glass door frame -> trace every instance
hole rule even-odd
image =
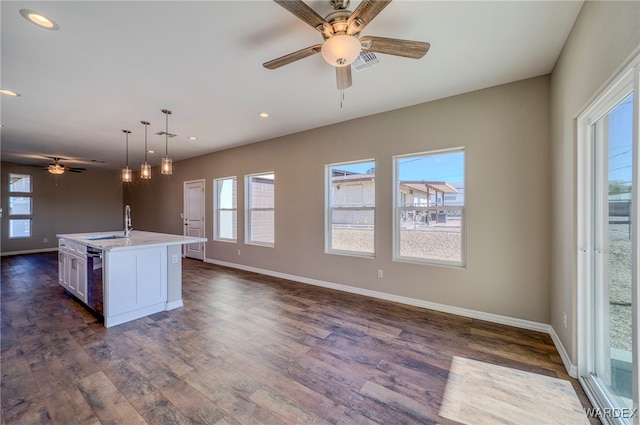
[[[593,124],[603,117],[630,93],[634,93],[633,102],[632,205],[630,217],[631,223],[632,257],[632,386],[633,408],[637,409],[640,392],[639,383],[639,307],[640,303],[638,245],[639,234],[638,223],[640,216],[638,205],[639,126],[640,116],[640,55],[637,55],[577,119],[577,227],[577,321],[578,377],[594,407],[602,409],[615,407],[615,403],[600,380],[592,372],[603,368],[595,363],[601,360],[594,354],[598,336],[602,334],[605,323],[595,323],[594,315],[601,317],[605,309],[599,301],[603,299],[604,285],[603,279],[595,271],[606,266],[607,257],[603,246],[599,245],[606,232],[602,224],[603,218],[608,216],[603,199],[607,199],[608,190],[603,181],[597,181],[596,176],[606,172],[606,165],[597,164],[597,158],[607,158],[606,146],[599,146],[594,140]],[[628,424],[627,419],[612,416],[600,418],[607,424]],[[633,424],[640,424],[637,413],[633,418]],[[600,210],[596,209],[597,204],[601,206]]]

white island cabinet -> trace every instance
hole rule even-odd
[[[124,237],[122,231],[56,235],[59,239],[59,283],[81,301],[103,316],[105,327],[110,327],[162,311],[182,307],[182,246],[186,244],[201,243],[206,242],[206,238],[200,238],[150,232],[132,231],[129,237]],[[92,297],[100,300],[91,302]]]

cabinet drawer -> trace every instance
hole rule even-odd
[[[84,256],[87,248],[83,245],[72,242],[62,239],[59,242],[59,250],[71,253],[78,255]]]

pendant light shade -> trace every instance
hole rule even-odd
[[[149,163],[148,165],[147,158],[147,154],[148,150],[147,143],[147,128],[150,123],[147,121],[141,121],[141,122],[145,127],[145,161],[141,166],[141,178],[144,179],[151,179],[151,167]]]
[[[168,128],[168,117],[173,112],[167,109],[162,110],[166,117],[165,140],[165,156],[162,160],[161,167],[161,174],[166,175],[172,175],[172,159],[168,155],[168,135],[169,137]]]
[[[161,173],[165,175],[171,175],[172,173],[172,159],[168,157],[163,157],[162,160],[161,169]]]
[[[127,130],[122,130],[123,133],[125,133],[126,141],[126,164],[124,168],[122,170],[122,180],[124,183],[128,183],[132,181],[132,172],[128,165],[128,138],[131,131]]]

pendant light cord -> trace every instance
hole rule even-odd
[[[145,127],[145,164],[147,161],[147,153],[148,149],[147,140],[147,127],[150,123],[146,121],[142,121],[142,122]]]
[[[168,130],[168,116],[173,113],[171,112],[173,111],[167,109],[163,109],[161,110],[165,115],[166,121],[165,119],[166,124],[165,129],[165,157],[168,158],[168,139],[169,135]]]

